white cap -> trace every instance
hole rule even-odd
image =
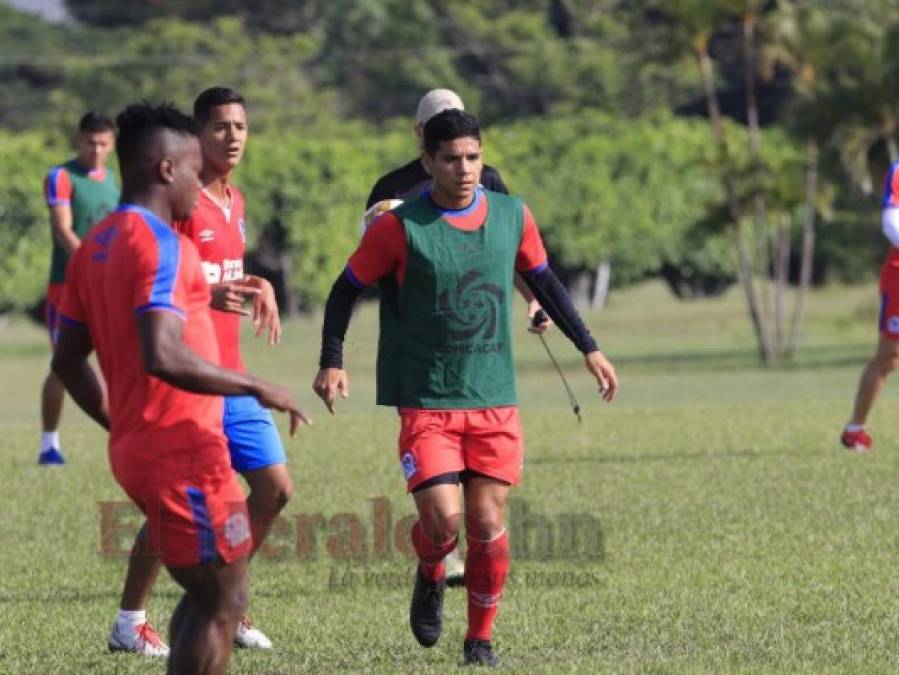
[[[453,109],[464,110],[464,105],[460,97],[453,91],[446,89],[433,89],[425,94],[420,100],[417,107],[416,116],[416,124],[423,125],[435,115],[447,109]]]

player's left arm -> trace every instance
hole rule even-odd
[[[575,308],[567,291],[548,265],[545,251],[535,224],[530,234],[526,230],[515,266],[542,308],[585,357],[585,365],[596,380],[602,397],[607,401],[613,400],[619,388],[617,375],[611,362],[602,354],[580,315]]]
[[[540,308],[539,304],[520,274],[516,273],[513,279],[514,286],[527,304],[527,316],[531,320],[529,330],[536,333],[542,333],[553,324],[548,318],[544,321],[534,324],[533,320]],[[484,188],[498,193],[508,195],[509,191],[498,170],[490,166],[485,166],[480,180]],[[530,213],[525,206],[525,219],[531,218]]]
[[[279,310],[274,289],[269,281],[256,275],[245,275],[241,281],[247,286],[255,289],[259,292],[253,296],[253,309],[252,318],[256,331],[255,336],[259,337],[264,331],[268,330],[268,345],[276,345],[281,339],[281,326]]]
[[[536,222],[527,206],[523,204],[523,228],[517,267],[523,270],[529,270],[546,261],[546,252],[542,242]],[[527,314],[529,321],[529,331],[538,334],[542,334],[552,326],[553,322],[546,312],[541,312],[541,306],[521,274],[517,272],[513,280],[515,286],[527,304]],[[497,174],[497,178],[504,189],[505,187]]]

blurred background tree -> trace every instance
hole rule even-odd
[[[609,290],[658,276],[683,300],[718,293],[740,280],[765,362],[789,357],[801,342],[805,297],[812,283],[872,279],[886,247],[877,218],[880,177],[899,154],[894,83],[899,70],[899,6],[889,0],[634,0],[458,0],[261,0],[254,2],[191,0],[66,0],[69,20],[53,23],[0,2],[0,140],[0,236],[5,247],[0,308],[25,309],[39,300],[46,272],[47,220],[39,186],[48,167],[66,159],[73,122],[88,108],[113,114],[133,99],[170,100],[187,109],[197,92],[216,83],[234,86],[248,98],[252,137],[244,164],[235,177],[247,192],[252,266],[276,280],[285,311],[315,310],[358,238],[358,220],[371,185],[379,175],[418,152],[411,131],[415,104],[423,92],[438,85],[455,89],[485,124],[486,156],[533,208],[557,268],[582,301],[601,305]]]

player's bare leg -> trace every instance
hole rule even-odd
[[[168,675],[184,674],[215,675],[226,672],[231,653],[232,639],[238,623],[246,608],[248,589],[247,558],[241,558],[229,564],[218,563],[188,567],[177,567],[169,568],[170,575],[187,591],[173,615],[170,627],[171,651],[168,662]]]
[[[446,571],[446,583],[448,587],[453,587],[462,586],[464,582],[464,562],[458,548],[454,548],[443,560]],[[460,498],[461,496],[461,487],[460,485]]]
[[[871,440],[864,429],[868,417],[875,401],[883,387],[887,378],[899,365],[899,342],[881,334],[878,343],[874,356],[868,363],[863,371],[859,384],[851,419],[842,437],[843,444],[852,449],[865,450],[871,446]]]
[[[493,624],[509,567],[509,544],[504,522],[504,509],[509,489],[508,483],[480,475],[468,477],[464,485],[465,503],[465,518],[468,548],[465,570],[465,584],[468,596],[468,628],[463,647],[463,664],[493,666],[499,665],[490,641]]]
[[[253,540],[252,557],[264,542],[275,520],[291,498],[293,494],[293,485],[285,464],[275,464],[256,470],[241,473],[250,487],[250,493],[247,499],[247,506],[251,523]]]
[[[412,492],[420,519],[413,525],[411,534],[412,542],[418,556],[419,562],[410,609],[410,625],[414,635],[422,646],[430,647],[437,643],[442,631],[443,596],[445,588],[445,568],[442,560],[457,546],[460,523],[459,490],[456,482],[435,485]]]
[[[131,552],[120,604],[120,608],[108,639],[108,644],[111,651],[127,651],[149,656],[169,656],[169,646],[160,639],[155,630],[145,617],[150,594],[158,576],[161,565],[161,559],[150,551],[146,521],[144,522],[135,539]]]
[[[41,394],[41,411],[42,431],[41,452],[39,460],[40,464],[61,464],[65,462],[60,450],[58,436],[58,430],[61,417],[65,393],[65,389],[59,377],[52,372],[49,372],[43,384]]]
[[[242,473],[250,488],[250,493],[247,499],[247,506],[251,524],[253,546],[250,554],[251,558],[261,547],[269,533],[274,522],[293,494],[293,485],[285,464],[274,464],[263,468]],[[272,648],[272,642],[265,634],[253,625],[248,615],[244,615],[241,619],[233,640],[239,647],[268,649]]]

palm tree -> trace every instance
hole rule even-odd
[[[699,69],[710,127],[722,169],[721,174],[727,208],[733,227],[733,233],[738,265],[738,275],[757,342],[761,359],[765,363],[774,362],[775,354],[770,334],[761,310],[753,273],[752,259],[744,231],[742,207],[734,173],[729,170],[731,163],[729,147],[715,85],[715,67],[709,52],[709,42],[714,33],[724,22],[741,16],[746,4],[739,0],[648,0],[644,5],[646,10],[657,12],[672,22],[675,31],[672,37],[679,38],[683,47],[691,50]]]

